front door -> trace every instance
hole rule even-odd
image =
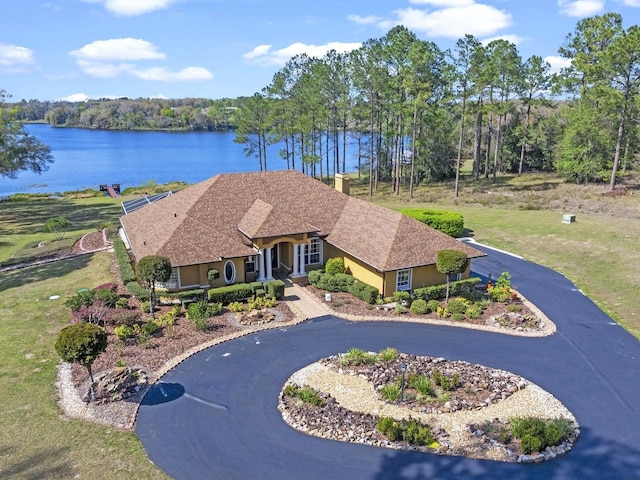
[[[280,244],[276,244],[272,249],[271,261],[272,263],[272,269],[273,271],[277,271],[279,270],[280,262]]]

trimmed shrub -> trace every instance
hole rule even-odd
[[[263,283],[259,281],[253,281],[255,282],[250,282],[250,285],[253,292],[254,292],[259,289],[263,289],[264,287]]]
[[[119,326],[123,326],[123,325],[131,327],[133,325],[138,321],[140,317],[140,313],[136,310],[119,310],[113,314],[110,320],[114,325]]]
[[[253,296],[254,292],[249,283],[242,283],[233,285],[232,285],[210,289],[208,293],[209,302],[216,303],[228,304],[235,301],[243,301]]]
[[[330,275],[345,274],[345,269],[344,260],[341,256],[336,258],[331,258],[327,260],[325,268],[325,272]]]
[[[149,291],[144,288],[135,281],[131,281],[125,285],[127,291],[133,296],[137,298],[141,301],[149,301]]]
[[[411,312],[418,315],[423,315],[427,313],[429,309],[428,310],[428,305],[426,301],[422,299],[417,299],[412,302],[410,308]]]
[[[331,275],[326,273],[321,275],[318,282],[316,286],[319,288],[332,292],[348,292],[351,285],[355,282],[355,278],[353,276],[345,274],[337,274]]]
[[[415,298],[420,298],[428,301],[434,299],[436,300],[445,298],[446,294],[446,284],[418,288],[414,290],[414,294]],[[450,296],[460,296],[465,292],[469,292],[475,290],[475,286],[482,281],[478,278],[475,277],[457,281],[455,281],[450,283]]]
[[[136,281],[136,276],[131,263],[131,258],[130,258],[125,245],[122,239],[116,237],[113,241],[113,247],[119,269],[121,279],[124,285]]]
[[[471,304],[473,305],[469,305],[465,311],[465,316],[471,319],[478,319],[481,315],[483,311],[481,305],[477,304]]]
[[[440,301],[434,299],[432,300],[427,301],[427,306],[428,312],[433,312],[433,313],[437,312],[440,307],[441,309]]]
[[[468,304],[464,299],[460,298],[454,298],[449,301],[447,305],[448,311],[452,314],[465,314]]]
[[[324,271],[319,269],[315,270],[312,270],[308,272],[308,279],[309,283],[317,287],[318,282],[319,282],[321,277],[324,273]]]
[[[284,296],[285,287],[285,283],[281,280],[272,280],[264,283],[264,287],[268,295],[273,298],[278,299],[282,299]]]
[[[411,419],[398,422],[389,417],[381,417],[377,423],[377,429],[391,441],[403,440],[410,444],[428,446],[435,442],[429,427]]]
[[[355,282],[350,286],[349,292],[358,298],[371,305],[375,304],[378,298],[379,294],[379,290],[374,287],[362,282]]]
[[[453,237],[460,237],[464,231],[464,220],[461,214],[453,212],[441,210],[433,210],[420,208],[400,209],[401,213],[428,225],[433,228]]]

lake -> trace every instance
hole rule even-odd
[[[234,143],[235,132],[183,132],[94,130],[71,128],[54,128],[45,124],[27,124],[24,129],[50,147],[54,160],[47,171],[39,175],[31,172],[21,172],[16,179],[0,178],[0,197],[20,193],[55,193],[89,188],[98,189],[101,184],[119,183],[122,189],[151,182],[162,183],[177,181],[195,183],[220,173],[243,172],[260,170],[257,158],[245,156],[244,145]],[[286,169],[286,162],[277,154],[283,146],[277,144],[269,147],[267,153],[267,166],[269,170]],[[347,171],[356,171],[357,161],[353,146],[347,157]],[[296,166],[300,169],[300,159],[296,157]]]

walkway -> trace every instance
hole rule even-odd
[[[614,322],[558,273],[487,248],[488,257],[474,261],[474,271],[495,278],[503,271],[511,272],[515,286],[557,323],[558,334],[542,338],[524,338],[458,328],[396,322],[350,322],[328,315],[297,286],[287,290],[287,295],[298,295],[297,305],[313,319],[298,326],[260,332],[207,349],[180,364],[151,389],[140,408],[136,430],[152,461],[174,478],[243,479],[252,478],[275,479],[443,479],[588,480],[640,478],[640,364],[640,343]],[[573,412],[583,429],[573,451],[555,460],[534,465],[522,465],[383,449],[325,440],[300,433],[284,423],[277,408],[278,396],[283,383],[296,370],[323,357],[355,347],[376,351],[391,345],[401,351],[464,360],[513,371],[551,392]]]

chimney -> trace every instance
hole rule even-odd
[[[349,196],[350,192],[350,178],[348,174],[344,173],[335,173],[335,189]]]

